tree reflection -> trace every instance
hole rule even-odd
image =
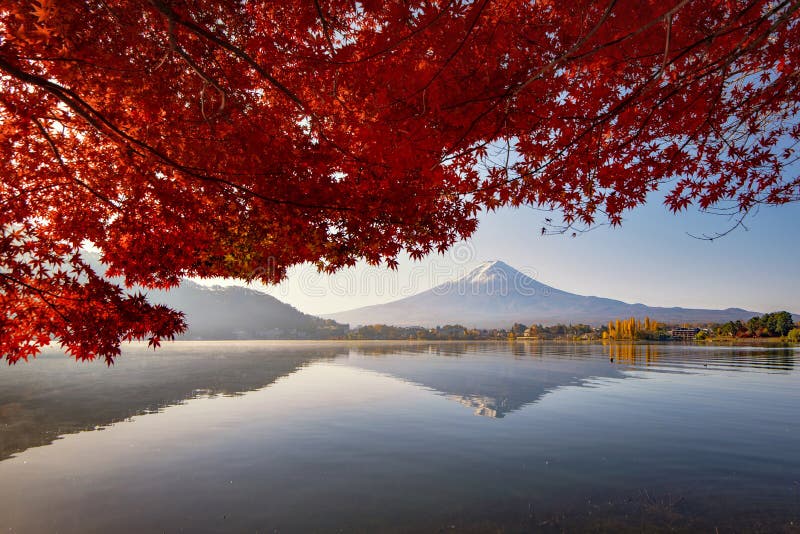
[[[348,348],[340,345],[249,343],[187,343],[170,344],[154,354],[138,347],[128,349],[111,369],[97,362],[78,364],[60,354],[46,354],[26,365],[4,366],[0,372],[0,427],[2,431],[0,442],[0,461],[30,447],[46,445],[62,435],[99,428],[143,414],[156,412],[198,396],[237,395],[265,387],[315,361],[330,359],[347,353]]]

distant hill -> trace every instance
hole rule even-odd
[[[218,286],[208,287],[184,279],[179,287],[166,291],[148,291],[149,300],[154,303],[160,303],[185,313],[189,328],[183,339],[323,339],[346,334],[347,326],[300,312],[293,307],[267,294],[254,290],[237,286],[223,287]]]
[[[131,291],[140,290],[148,295],[148,300],[154,304],[163,304],[184,313],[189,327],[187,332],[179,339],[198,340],[265,339],[327,339],[345,335],[348,328],[333,321],[302,313],[293,307],[265,293],[251,289],[237,286],[224,287],[220,286],[207,287],[183,278],[180,286],[169,290],[144,290],[135,288]],[[105,273],[105,267],[96,253],[85,251],[84,257],[98,273]],[[121,279],[112,279],[119,284]]]
[[[732,320],[745,320],[761,313],[732,307],[724,310],[653,307],[594,296],[582,296],[557,289],[538,282],[501,261],[485,262],[461,279],[446,283],[424,292],[389,303],[364,307],[323,316],[353,326],[376,324],[434,327],[439,325],[456,324],[479,328],[506,328],[514,323],[551,325],[561,323],[583,323],[597,326],[617,318],[649,316],[653,320],[666,323],[725,322]]]

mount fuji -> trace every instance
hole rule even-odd
[[[501,261],[490,261],[482,264],[463,277],[415,295],[384,304],[368,306],[323,316],[341,323],[349,323],[351,327],[376,324],[433,327],[438,325],[455,324],[478,328],[508,328],[514,323],[551,325],[561,323],[600,325],[617,318],[644,317],[667,323],[690,323],[723,322],[748,319],[759,313],[738,308],[729,308],[724,310],[653,307],[594,296],[582,296],[557,289],[539,282]]]

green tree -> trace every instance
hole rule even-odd
[[[767,325],[770,335],[779,336],[785,336],[795,327],[791,313],[784,311],[768,314],[767,321]]]
[[[695,335],[695,340],[698,341],[703,341],[707,339],[708,339],[708,333],[702,330]]]
[[[788,332],[787,336],[789,341],[793,343],[800,343],[800,328],[794,328]]]

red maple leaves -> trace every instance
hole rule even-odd
[[[272,3],[183,0],[125,1],[32,0],[0,3],[0,306],[0,350],[11,362],[32,355],[53,337],[78,358],[115,356],[123,339],[168,338],[185,328],[179,314],[150,304],[97,275],[77,254],[88,242],[98,249],[110,272],[129,286],[171,287],[183,276],[221,276],[279,281],[289,265],[310,261],[329,272],[362,259],[391,266],[402,249],[417,258],[472,234],[479,210],[531,203],[560,210],[567,224],[590,224],[601,218],[618,224],[624,211],[644,201],[647,193],[668,183],[667,205],[676,211],[694,203],[706,209],[729,202],[743,213],[760,203],[778,204],[798,199],[797,162],[800,28],[797,2],[639,1],[516,2],[465,1],[349,2],[322,0]]]

